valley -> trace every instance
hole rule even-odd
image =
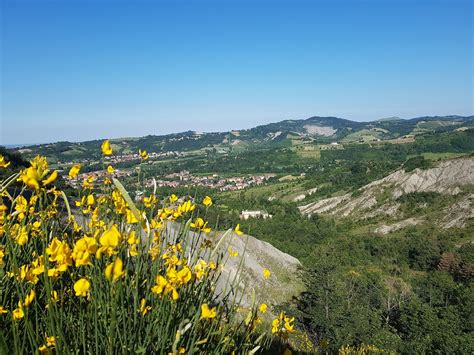
[[[423,117],[407,120],[392,118],[369,122],[355,122],[332,117],[314,117],[304,120],[289,120],[244,130],[215,133],[186,132],[172,135],[135,138],[111,139],[114,155],[104,158],[100,156],[101,141],[76,143],[60,142],[4,151],[14,157],[16,153],[29,160],[37,154],[45,155],[62,176],[61,182],[69,195],[74,196],[76,184],[92,176],[98,183],[112,175],[120,180],[138,203],[154,192],[160,199],[173,193],[197,201],[212,195],[215,208],[198,207],[214,230],[225,230],[239,224],[251,242],[245,266],[248,285],[258,285],[258,273],[265,263],[272,263],[276,271],[265,301],[277,310],[283,309],[296,317],[314,343],[333,352],[346,344],[373,344],[388,351],[411,352],[453,351],[467,354],[474,346],[473,292],[474,264],[474,117],[447,116],[443,117]],[[81,175],[77,181],[69,179],[67,173],[74,164],[82,164]],[[140,159],[139,150],[147,150],[148,160]],[[233,246],[240,253],[247,253],[243,245]],[[113,173],[107,172],[108,165],[113,166]],[[284,272],[291,265],[292,272]]]

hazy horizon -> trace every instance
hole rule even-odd
[[[188,129],[179,131],[166,132],[160,133],[147,133],[146,135],[138,136],[133,135],[115,136],[102,136],[94,138],[82,140],[57,140],[38,142],[25,142],[1,144],[8,148],[18,148],[37,145],[56,143],[62,141],[68,141],[72,143],[78,143],[96,140],[106,139],[137,138],[149,135],[153,135],[158,136],[172,134],[177,134],[189,131],[194,131],[198,133],[208,133],[225,132],[233,130],[246,130],[271,123],[275,123],[287,120],[305,120],[314,117],[332,117],[349,120],[351,119],[334,115],[323,116],[319,115],[314,115],[302,118],[292,118],[271,121],[264,123],[243,128],[233,127],[228,129],[216,131],[212,131]],[[474,116],[472,115],[466,115],[448,114],[446,115],[425,115],[414,117],[407,117],[405,118],[397,116],[385,117],[381,117],[375,120],[350,120],[357,122],[371,122],[379,120],[395,118],[404,120],[408,120],[423,117],[446,117],[450,116],[467,117]]]
[[[299,1],[211,2],[128,1],[110,2],[15,1],[7,0],[1,2],[1,98],[0,144],[29,144],[33,142],[84,141],[94,139],[168,134],[191,130],[207,132],[247,128],[288,119],[302,119],[314,116],[335,116],[356,121],[368,121],[395,116],[403,118],[454,114],[468,116],[473,114],[472,2],[468,0],[382,1]]]

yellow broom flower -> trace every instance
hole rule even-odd
[[[112,155],[112,148],[109,140],[104,140],[101,146],[102,153],[104,156],[108,156]]]
[[[212,308],[209,307],[208,304],[202,304],[201,307],[201,315],[200,319],[211,319],[215,318],[217,314],[216,307]]]
[[[71,179],[75,179],[78,175],[80,171],[81,166],[80,164],[76,164],[72,166],[68,174]]]
[[[82,278],[75,282],[74,286],[75,295],[79,297],[86,297],[91,285],[89,281],[85,278]]]
[[[1,155],[0,156],[0,168],[7,168],[9,166],[11,162],[6,162],[5,157]]]
[[[107,265],[105,269],[105,276],[107,280],[114,282],[121,278],[125,273],[123,270],[123,263],[121,259],[120,258],[116,258],[113,262]]]
[[[208,196],[204,196],[206,197],[204,198],[202,203],[204,203],[202,204],[208,207],[212,205],[213,203],[212,198]]]

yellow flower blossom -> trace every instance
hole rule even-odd
[[[83,181],[83,185],[84,189],[92,189],[94,187],[93,183],[95,180],[95,178],[91,175],[92,176],[87,176]]]
[[[212,198],[208,196],[204,196],[206,197],[204,198],[202,203],[204,203],[202,204],[208,207],[212,205],[213,203],[212,199],[210,199]]]
[[[109,156],[113,153],[111,145],[109,140],[104,140],[101,146],[102,155],[103,154],[105,156]]]
[[[57,179],[58,175],[58,173],[55,169],[55,171],[53,171],[49,177],[43,180],[42,179],[43,186],[45,186],[53,182]]]
[[[139,154],[141,159],[144,160],[144,161],[149,159],[149,155],[148,155],[146,150],[143,150],[143,151],[139,149]]]
[[[94,195],[90,194],[87,197],[86,201],[88,206],[93,206],[95,204],[95,200]]]
[[[26,227],[27,226],[23,226],[21,227],[20,227],[16,235],[15,241],[16,241],[18,245],[22,246],[26,245],[29,239],[28,236],[28,231]]]
[[[21,195],[17,197],[15,201],[15,211],[16,211],[20,213],[26,213],[28,210],[28,202],[25,197],[24,197]]]
[[[156,204],[157,200],[156,196],[153,194],[152,194],[148,197],[144,197],[143,199],[143,203],[145,207],[149,208]]]
[[[202,304],[201,307],[201,315],[200,319],[211,319],[215,318],[217,314],[216,307],[212,308],[209,308],[208,304]]]
[[[45,269],[44,262],[44,256],[42,255],[32,261],[31,266],[32,266],[31,271],[33,275],[38,276],[44,273]]]
[[[12,316],[14,320],[19,320],[23,318],[25,314],[21,302],[18,302],[18,308],[12,311]]]
[[[38,235],[40,232],[41,225],[41,221],[37,221],[33,222],[31,231],[36,235]]]
[[[178,197],[174,194],[173,194],[169,197],[169,201],[172,203],[176,202],[178,199]]]
[[[12,162],[8,162],[6,161],[4,156],[0,155],[0,168],[7,168],[10,164]]]
[[[121,240],[121,236],[115,225],[111,227],[103,233],[99,240],[101,247],[97,251],[97,258],[101,257],[102,253],[106,253],[109,256],[116,254],[116,249],[119,244]]]
[[[278,317],[273,320],[272,323],[272,333],[285,338],[287,337],[289,333],[293,333],[295,331],[294,328],[294,317],[290,318],[286,316],[285,312],[281,312]]]
[[[57,171],[53,171],[48,178],[48,174],[51,172],[48,168],[48,164],[45,157],[36,156],[30,163],[30,167],[21,171],[18,181],[22,181],[25,185],[32,189],[39,190],[43,186],[45,186],[55,181],[58,175]]]
[[[152,307],[146,305],[146,301],[143,297],[140,302],[139,314],[140,312],[142,316],[145,316],[147,313],[151,311]]]
[[[197,205],[192,204],[190,200],[189,200],[179,205],[175,213],[174,212],[174,217],[177,218],[181,216],[182,214],[190,212],[194,210],[196,206]]]
[[[55,262],[59,271],[63,272],[67,270],[68,266],[72,265],[71,251],[66,241],[61,241],[57,238],[53,238],[50,244],[47,248],[46,251],[49,256],[49,261]]]
[[[151,291],[156,294],[162,294],[166,295],[170,294],[172,299],[176,301],[179,297],[179,295],[175,287],[162,276],[158,275],[155,280],[156,284],[156,285],[151,288]]]
[[[115,282],[116,281],[122,277],[125,273],[123,269],[123,263],[121,259],[120,258],[116,258],[113,262],[107,265],[104,273],[107,280]]]
[[[263,271],[263,277],[266,279],[270,278],[271,274],[270,270],[265,268]]]
[[[186,266],[185,265],[177,274],[177,283],[181,285],[183,285],[187,283],[191,280],[192,276],[191,270]]]
[[[73,287],[75,292],[75,295],[79,297],[86,297],[91,285],[89,281],[85,278],[82,278],[75,282],[75,283]]]
[[[37,349],[42,353],[50,353],[50,349],[55,347],[56,345],[56,338],[53,336],[47,336],[45,337],[46,343],[42,345]]]
[[[207,265],[206,261],[199,259],[195,266],[194,267],[194,272],[198,280],[201,280],[202,278],[205,274]]]
[[[237,224],[235,228],[234,227],[234,232],[238,235],[242,235],[243,233],[240,229],[240,224]]]
[[[259,307],[259,311],[262,313],[266,313],[267,309],[267,305],[264,303],[262,303]]]
[[[115,208],[117,214],[126,214],[127,209],[127,205],[120,192],[116,190],[112,191],[112,198]]]
[[[22,281],[26,281],[30,283],[36,284],[39,280],[39,278],[33,273],[33,269],[28,265],[22,265],[19,269],[16,275],[17,280]]]
[[[236,257],[240,254],[238,252],[229,247],[228,250],[230,258],[231,257]]]
[[[135,215],[130,209],[126,209],[126,215],[127,223],[130,224],[134,224],[139,222]]]
[[[156,246],[152,246],[148,252],[148,253],[150,256],[152,261],[155,261],[160,255],[160,249],[159,245],[154,245]]]
[[[199,217],[195,219],[196,220],[192,223],[190,223],[190,227],[193,228],[197,229],[205,233],[209,233],[211,230],[211,228],[207,226],[208,222],[206,222],[201,218]]]
[[[36,294],[34,290],[32,289],[29,294],[25,297],[24,306],[27,307],[32,303],[35,298]]]
[[[80,164],[76,164],[72,166],[68,174],[68,176],[72,179],[76,179],[80,171],[81,166]]]
[[[129,252],[132,257],[134,257],[138,255],[138,245],[140,241],[139,237],[138,239],[135,231],[131,231],[129,236],[127,240],[127,242],[130,246]]]
[[[151,288],[152,292],[156,294],[162,294],[168,282],[163,276],[159,275],[156,278],[155,283],[156,281],[156,285]]]
[[[291,333],[294,332],[294,326],[293,321],[294,323],[294,317],[290,319],[285,319],[285,323],[284,326],[287,332]]]
[[[51,290],[51,301],[55,302],[55,303],[59,301],[59,297],[57,291],[53,290],[52,292]]]
[[[74,248],[72,254],[72,258],[74,259],[76,267],[83,266],[91,264],[90,260],[90,256],[95,254],[97,250],[97,243],[95,238],[85,236],[80,239],[75,243]]]
[[[56,345],[56,338],[53,336],[46,336],[46,345],[50,347],[52,347]]]
[[[4,265],[4,258],[6,254],[5,251],[5,246],[0,244],[0,267]]]
[[[8,313],[8,309],[7,311],[3,306],[0,306],[0,315]]]

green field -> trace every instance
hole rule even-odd
[[[424,153],[420,154],[427,160],[436,161],[450,159],[457,158],[470,155],[472,153],[462,153],[446,152],[436,153],[430,152],[426,152],[428,153]],[[414,157],[415,155],[411,156],[408,157]]]

